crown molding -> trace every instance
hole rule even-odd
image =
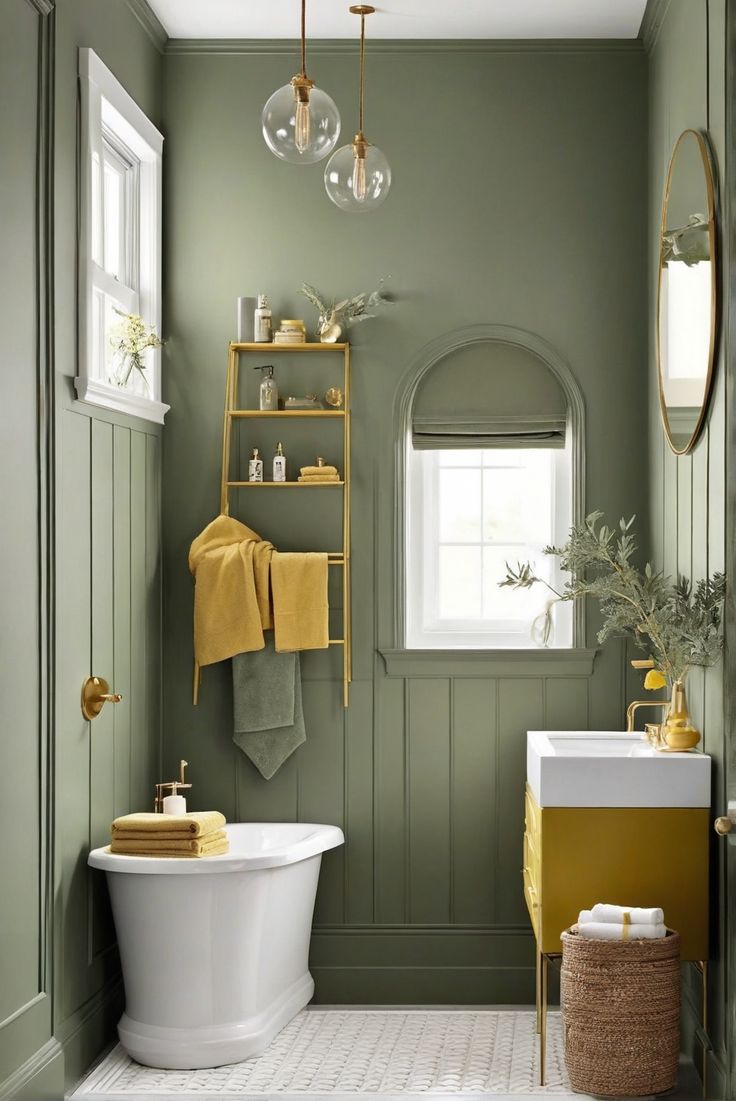
[[[54,10],[55,4],[55,0],[28,0],[30,5],[39,15],[44,16],[49,15]]]
[[[656,43],[670,4],[670,0],[647,0],[647,5],[643,16],[639,34],[639,38],[647,52],[651,51]]]
[[[126,0],[128,7],[141,25],[157,49],[162,53],[166,50],[169,39],[168,34],[147,0]]]
[[[371,39],[368,49],[371,54],[446,53],[511,53],[572,54],[640,52],[644,49],[641,38],[627,39]],[[175,55],[298,55],[300,45],[297,39],[208,39],[169,38],[165,46],[165,53]],[[357,41],[351,39],[318,39],[309,41],[309,54],[356,55],[358,51]],[[129,3],[144,3],[146,0],[129,0]]]

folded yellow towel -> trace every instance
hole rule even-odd
[[[224,830],[218,830],[203,837],[180,837],[179,839],[161,838],[155,835],[149,835],[146,839],[130,838],[126,835],[113,836],[110,848],[112,853],[132,854],[175,854],[201,856],[215,852],[220,853],[228,851],[228,841]]]
[[[171,815],[143,812],[133,813],[116,818],[112,823],[111,830],[113,837],[147,837],[153,835],[160,837],[200,837],[221,830],[226,823],[225,816],[215,810],[203,812],[193,812],[183,815]]]
[[[271,579],[273,596],[275,635],[275,648],[277,652],[327,648],[328,644],[328,602],[327,587],[328,565],[327,555],[322,553],[281,553],[274,550],[271,561]]]
[[[136,848],[134,842],[112,841],[108,851],[113,853],[138,857],[193,858],[203,858],[226,854],[229,850],[229,843],[226,837],[216,840],[193,840],[189,843],[197,848],[189,850],[169,847],[175,842],[166,843],[162,842],[160,847],[148,842],[143,849]]]
[[[322,475],[329,474],[336,475],[338,472],[335,466],[326,464],[321,466],[306,466],[299,469],[302,476],[315,475]]]
[[[272,545],[243,524],[225,515],[219,515],[192,543],[189,555],[189,568],[195,578],[194,621],[194,642],[195,660],[198,666],[219,662],[240,653],[262,649],[264,645],[263,630],[272,627],[269,596],[269,570]]]
[[[339,475],[335,474],[330,474],[326,475],[303,475],[298,477],[298,482],[303,483],[322,483],[326,482],[333,483],[338,483],[340,480]]]

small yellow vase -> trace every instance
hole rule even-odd
[[[670,709],[662,729],[663,736],[668,750],[672,752],[684,752],[695,748],[699,743],[701,736],[698,730],[694,727],[690,716],[684,684],[683,680],[676,680],[673,685]]]

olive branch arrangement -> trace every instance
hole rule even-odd
[[[720,571],[698,581],[694,586],[682,575],[674,582],[648,562],[642,571],[631,563],[638,546],[632,530],[635,518],[621,519],[617,528],[610,528],[603,522],[603,514],[597,510],[571,529],[568,540],[562,547],[545,547],[545,553],[559,557],[561,569],[570,575],[561,592],[536,575],[532,563],[506,564],[507,576],[498,586],[525,590],[536,584],[544,584],[560,602],[591,596],[598,600],[603,617],[603,625],[597,635],[600,643],[612,636],[621,635],[631,638],[653,657],[657,669],[670,681],[682,680],[691,666],[713,666],[719,659],[723,649],[722,611],[726,588],[726,575]]]

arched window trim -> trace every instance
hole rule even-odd
[[[570,368],[558,352],[539,335],[512,326],[493,324],[479,324],[455,330],[442,335],[423,347],[411,361],[396,395],[394,410],[394,444],[395,450],[394,477],[394,597],[393,606],[395,647],[406,648],[406,481],[408,465],[408,450],[411,446],[412,414],[418,390],[423,379],[439,361],[456,351],[471,345],[483,343],[499,343],[517,346],[536,355],[555,376],[565,395],[567,403],[567,429],[571,440],[572,510],[572,524],[580,523],[585,517],[585,465],[586,443],[585,408],[583,394]],[[576,601],[573,611],[573,648],[585,648],[585,610],[582,601]]]

